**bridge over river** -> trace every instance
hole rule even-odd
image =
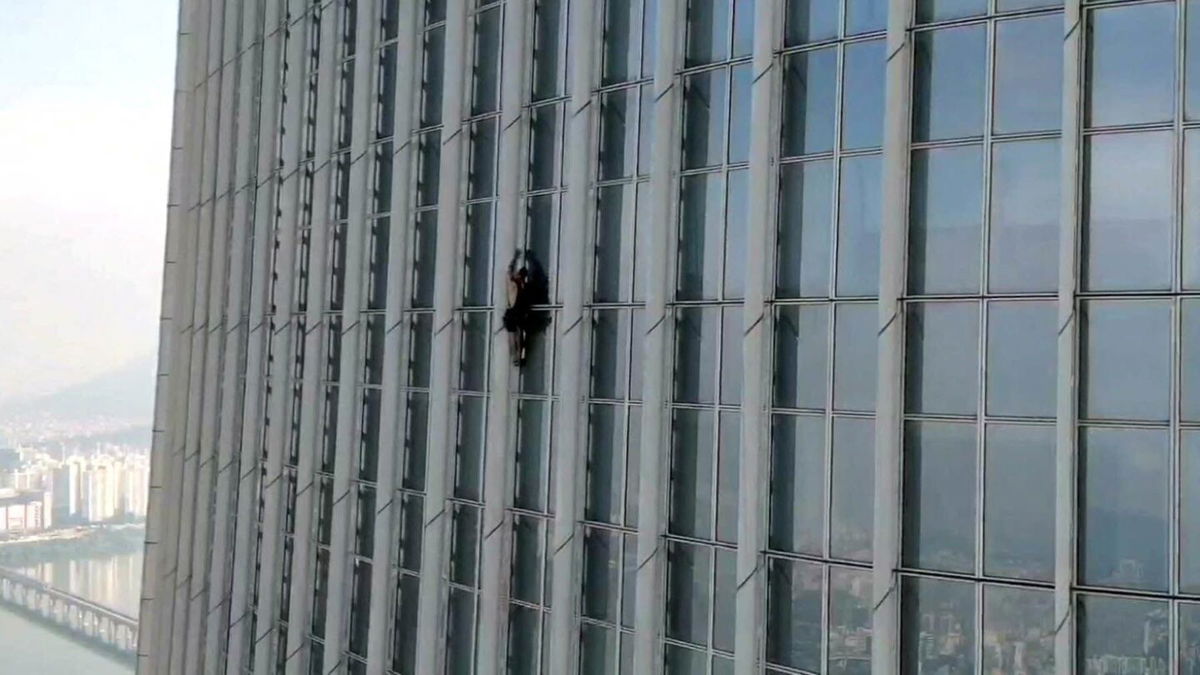
[[[138,626],[136,619],[94,602],[53,587],[41,581],[13,571],[0,568],[0,604],[90,645],[132,662],[136,660]]]

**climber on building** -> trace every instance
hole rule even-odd
[[[510,352],[515,366],[521,366],[525,361],[531,338],[545,329],[549,322],[547,312],[535,310],[535,306],[549,303],[548,280],[544,269],[531,250],[517,250],[508,268],[507,291],[508,307],[503,316],[503,327],[509,334]]]

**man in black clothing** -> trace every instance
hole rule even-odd
[[[526,250],[515,254],[508,268],[508,307],[503,317],[503,327],[509,332],[510,348],[514,365],[521,366],[524,362],[530,337],[544,329],[548,321],[544,311],[535,311],[534,306],[548,304],[548,281],[544,270],[531,251]]]

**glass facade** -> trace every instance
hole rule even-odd
[[[1200,674],[1200,22],[1197,0],[183,0],[154,469],[139,661],[143,672],[674,675]],[[517,367],[501,322],[513,252],[536,258],[549,275],[548,320]]]

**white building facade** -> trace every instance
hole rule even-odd
[[[1200,131],[1200,4],[1176,0],[182,0],[159,372],[139,650],[140,673],[649,674],[1200,673]],[[518,369],[501,326],[507,265],[515,250],[530,250],[549,270],[551,323]]]

